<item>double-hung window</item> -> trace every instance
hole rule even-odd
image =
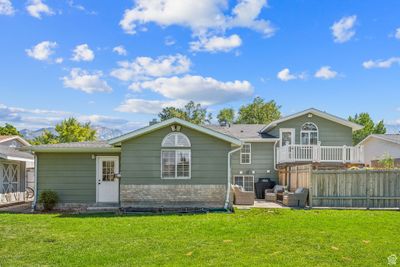
[[[243,145],[240,152],[240,164],[251,164],[251,144],[243,144]]]
[[[190,148],[191,144],[187,136],[181,133],[171,133],[165,137],[162,143],[161,158],[161,178],[166,179],[191,179],[191,152]]]

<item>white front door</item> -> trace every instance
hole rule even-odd
[[[115,203],[119,201],[119,179],[115,177],[119,172],[119,160],[118,156],[98,156],[96,162],[97,167],[96,178],[96,184],[97,194],[96,198],[97,202],[111,203]]]

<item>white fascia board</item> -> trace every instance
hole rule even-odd
[[[344,119],[328,113],[312,108],[311,108],[285,117],[274,121],[269,124],[260,131],[262,132],[268,130],[278,125],[279,123],[292,119],[305,115],[309,113],[313,114],[326,119],[329,120],[336,122],[336,123],[344,125],[351,128],[354,131],[360,130],[364,128],[364,126],[354,123]]]
[[[108,142],[110,145],[114,145],[119,144],[124,141],[132,138],[140,136],[147,133],[152,132],[157,130],[175,123],[182,125],[186,127],[209,135],[214,137],[231,143],[239,146],[243,143],[238,139],[204,127],[191,123],[181,119],[173,118],[150,126],[145,127],[118,137],[109,140]]]

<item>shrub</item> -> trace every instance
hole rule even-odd
[[[393,169],[394,167],[394,161],[393,156],[392,158],[389,154],[385,154],[381,160],[380,159],[379,163],[383,168],[388,169]]]
[[[49,190],[45,190],[40,193],[39,202],[41,204],[43,204],[43,207],[45,211],[50,211],[54,209],[59,200],[58,195],[56,192]]]

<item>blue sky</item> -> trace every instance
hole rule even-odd
[[[37,128],[50,126],[71,115],[95,124],[127,130],[143,126],[156,115],[163,106],[174,105],[178,107],[192,99],[207,106],[216,115],[221,107],[237,108],[258,96],[276,100],[285,115],[313,107],[344,117],[366,111],[376,120],[384,119],[387,124],[400,124],[400,18],[398,14],[400,2],[395,0],[377,1],[362,0],[356,1],[284,0],[195,1],[153,0],[123,1],[43,0],[21,1],[0,0],[0,93],[0,123],[10,122],[20,128]]]

